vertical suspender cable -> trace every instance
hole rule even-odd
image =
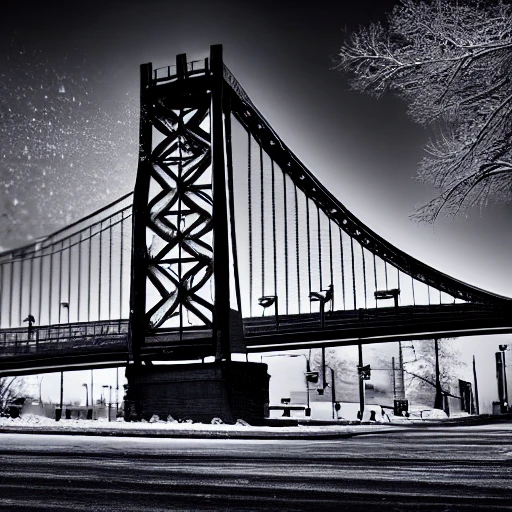
[[[64,241],[61,241],[61,245],[59,253],[59,288],[58,311],[58,322],[60,325],[61,321],[61,312],[62,306],[61,308],[62,298],[62,282],[63,266],[62,264],[64,248]]]
[[[70,310],[69,310],[71,302],[71,292],[72,270],[72,237],[69,238],[68,257],[68,294],[67,298],[68,308],[68,315],[67,313],[68,324],[70,321]]]
[[[276,222],[275,199],[275,175],[274,162],[275,161],[271,160],[271,168],[272,190],[272,213],[273,235],[273,258],[274,280],[274,293],[277,298],[278,293],[277,288],[277,256],[276,233]]]
[[[430,297],[430,287],[431,286],[427,285],[428,302],[428,303],[430,307],[431,302]]]
[[[296,245],[296,263],[297,285],[298,309],[299,315],[301,312],[301,298],[300,275],[300,261],[299,236],[299,225],[298,204],[297,187],[298,186],[294,185],[295,212],[295,223]]]
[[[343,308],[345,311],[346,307],[345,286],[344,264],[344,259],[343,242],[342,231],[340,227],[339,229],[340,253],[341,265],[341,270],[342,288]]]
[[[32,314],[32,299],[33,277],[33,267],[35,255],[35,250],[30,259],[29,274],[29,279],[28,300],[28,314]],[[0,278],[0,280],[0,286],[2,282]],[[1,308],[1,302],[0,304],[0,310]]]
[[[54,250],[54,246],[53,243],[50,247],[50,262],[49,285],[49,296],[48,311],[49,313],[48,318],[48,322],[50,326],[52,323],[52,310],[53,288],[53,260]]]
[[[39,325],[41,325],[43,321],[42,310],[42,294],[43,272],[43,257],[44,251],[41,247],[39,259],[39,286],[38,303],[38,307]]]
[[[322,271],[322,260],[321,237],[321,232],[320,213],[320,209],[318,205],[317,206],[317,231],[318,247],[319,269],[319,282],[320,292],[323,288]]]
[[[286,179],[286,175],[283,171],[284,201],[284,234],[285,266],[285,310],[287,315],[289,310],[289,303],[288,305],[289,298],[289,287],[288,276],[289,272],[288,265],[288,236],[287,213],[287,194]]]
[[[248,131],[248,211],[249,233],[249,301],[249,313],[252,318],[253,286],[253,272],[252,249],[252,186],[251,181],[252,177],[251,168],[251,135]]]
[[[261,226],[261,290],[261,296],[263,297],[265,294],[264,288],[265,284],[265,241],[264,216],[265,212],[264,205],[264,180],[263,157],[263,150],[261,145],[259,145],[260,167],[260,204],[261,220],[260,218]]]
[[[354,256],[353,243],[353,239],[354,238],[350,237],[351,245],[351,258],[352,270],[353,290],[354,310],[358,309],[357,308],[356,293],[356,288],[355,267]]]
[[[415,295],[414,284],[414,280],[412,276],[411,275],[412,291],[413,301],[413,305],[417,305],[415,303]]]
[[[92,249],[92,225],[89,229],[89,240],[88,249],[89,247],[88,256],[88,293],[87,314],[87,320],[90,321],[90,314],[91,292],[91,271]],[[101,231],[101,227],[100,225],[100,229]]]
[[[77,245],[78,249],[78,267],[77,272],[78,270],[77,289],[77,322],[81,321],[80,320],[80,304],[81,292],[80,294],[81,288],[81,262],[82,256],[81,258],[82,248],[82,235],[80,232],[79,237],[79,241]]]
[[[109,270],[108,293],[108,298],[109,296],[108,302],[109,306],[108,307],[108,319],[111,320],[112,300],[112,219],[110,216],[109,221]]]
[[[12,327],[12,313],[13,305],[12,303],[13,289],[14,265],[14,263],[11,259],[10,268],[10,275],[9,296],[9,327]]]
[[[311,253],[310,230],[310,226],[309,203],[309,199],[306,195],[306,201],[307,231],[307,247],[308,275],[309,291],[310,295],[312,290],[311,281]],[[310,302],[310,313],[311,311],[311,300]]]
[[[123,262],[124,240],[124,209],[122,212],[120,230],[120,275],[119,298],[120,298],[119,305],[119,317],[121,320],[123,313],[122,309],[123,301]]]
[[[103,227],[103,223],[101,220],[100,224],[99,237],[99,253],[98,276],[98,322],[101,317],[101,300],[102,284],[101,280],[102,276],[102,241]]]
[[[24,260],[22,257],[20,260],[20,281],[19,302],[19,309],[18,313],[19,321],[19,325],[22,326],[22,309],[23,289],[23,280]]]
[[[328,218],[329,236],[329,246],[330,268],[330,284],[333,285],[333,289],[334,291],[334,287],[333,264],[333,256],[332,235],[331,220],[332,219]],[[331,306],[333,310],[334,308],[334,294],[332,299]]]
[[[375,291],[379,290],[378,289],[377,278],[376,259],[375,253],[373,253],[373,257],[374,273],[374,279]],[[375,298],[375,307],[377,310],[377,306],[378,302],[376,296]]]
[[[387,263],[388,262],[384,261],[385,271],[385,282],[386,290],[388,290],[388,280],[387,267]]]
[[[362,256],[363,275],[364,293],[365,308],[367,308],[367,292],[366,277],[365,258],[364,251],[364,247],[360,244]]]

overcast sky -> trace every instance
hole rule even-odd
[[[132,189],[136,170],[136,126],[140,63],[153,62],[155,67],[173,64],[176,54],[187,53],[190,60],[207,57],[210,44],[223,44],[225,61],[257,106],[286,144],[337,198],[373,230],[413,256],[454,277],[499,294],[512,296],[512,275],[510,264],[512,206],[494,206],[482,211],[476,209],[452,221],[442,218],[434,228],[413,223],[409,218],[415,207],[433,197],[434,190],[414,179],[428,133],[407,119],[404,104],[391,97],[379,101],[349,90],[346,78],[332,68],[345,31],[383,18],[396,2],[383,0],[297,2],[292,0],[166,1],[96,0],[84,2],[52,1],[32,3],[20,2],[1,7],[0,44],[5,51],[0,60],[2,82],[10,87],[8,99],[3,98],[2,108],[25,108],[31,97],[27,87],[46,89],[51,82],[54,94],[44,94],[55,122],[70,123],[59,110],[64,96],[57,96],[59,83],[69,86],[65,94],[71,103],[73,94],[93,99],[103,112],[82,131],[90,119],[87,109],[79,117],[72,109],[74,133],[84,133],[72,151],[61,138],[56,142],[58,155],[48,160],[47,152],[33,146],[41,107],[31,123],[16,131],[6,121],[0,128],[0,141],[5,154],[6,146],[30,153],[19,168],[19,154],[0,157],[0,214],[1,246],[5,249],[54,229],[97,208]],[[21,44],[30,55],[12,55]],[[17,218],[24,220],[14,230],[10,229]],[[34,61],[30,56],[40,50]]]

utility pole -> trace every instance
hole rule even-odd
[[[61,371],[60,388],[60,408],[62,412],[63,406],[63,371]]]
[[[393,398],[395,399],[397,398],[396,391],[396,385],[395,366],[395,357],[392,357],[392,367],[393,385]]]
[[[117,367],[116,370],[116,420],[119,410],[119,367]]]
[[[477,377],[476,370],[475,357],[473,354],[473,366],[474,386],[474,394],[475,404],[476,414],[479,415],[479,405],[478,390]]]
[[[93,369],[91,369],[91,386],[90,395],[92,410],[92,419],[94,419],[94,407],[93,388]]]
[[[405,385],[404,372],[403,357],[402,346],[400,340],[399,342],[399,358],[400,378],[401,382],[400,391],[400,399],[405,399]]]
[[[435,375],[436,392],[434,408],[443,410],[443,396],[440,379],[439,358],[439,353],[438,340],[436,337],[434,341],[435,343]]]
[[[325,347],[322,347],[322,386],[325,390],[326,384],[326,373],[325,354]]]
[[[362,372],[359,372],[359,390],[360,406],[359,413],[360,419],[362,422],[364,412],[365,402],[365,395],[364,397],[365,389],[365,384],[363,378]],[[363,368],[363,360],[362,345],[363,344],[359,343],[358,348],[359,364],[359,368]]]

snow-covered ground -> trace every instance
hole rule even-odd
[[[99,419],[94,421],[80,419],[68,420],[62,419],[56,423],[54,419],[27,414],[15,419],[11,418],[0,418],[0,428],[31,431],[72,432],[82,431],[91,433],[117,435],[144,435],[144,433],[162,435],[193,435],[203,434],[207,436],[243,436],[262,435],[266,436],[275,434],[287,436],[295,434],[304,435],[350,434],[384,429],[389,428],[389,424],[376,423],[371,425],[349,425],[345,424],[312,426],[302,425],[291,427],[253,426],[240,419],[235,425],[229,425],[213,420],[212,424],[185,422],[179,422],[170,418],[169,421],[163,421],[155,417],[149,422],[126,422],[120,419],[114,423]]]

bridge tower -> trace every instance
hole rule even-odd
[[[268,402],[268,378],[266,365],[232,360],[232,353],[245,353],[239,295],[237,309],[232,308],[231,282],[238,288],[233,212],[229,101],[223,94],[224,70],[221,45],[214,45],[203,66],[188,62],[185,54],[177,55],[175,66],[153,70],[151,63],[141,65],[139,162],[133,201],[133,238],[129,338],[128,387],[126,397],[126,419],[160,415],[206,422],[218,416],[228,423],[243,418],[253,423],[262,422]],[[171,365],[152,364],[164,358],[165,350],[152,340],[163,333],[174,337],[173,359],[202,358],[204,363]],[[180,354],[180,341],[198,340],[195,353]],[[205,357],[212,358],[213,362],[205,363]]]

